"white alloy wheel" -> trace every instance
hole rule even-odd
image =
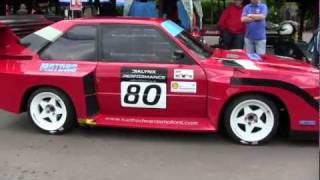
[[[41,129],[45,131],[51,132],[52,131],[56,131],[62,128],[64,128],[63,127],[67,120],[67,108],[65,102],[57,94],[50,92],[42,92],[37,94],[32,98],[30,103],[29,112],[34,123]]]
[[[263,102],[259,100],[255,99],[250,99],[241,102],[234,107],[231,113],[230,118],[230,126],[233,133],[242,141],[252,143],[261,141],[268,137],[272,132],[274,128],[275,124],[275,116],[270,106]]]

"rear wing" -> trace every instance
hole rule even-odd
[[[24,46],[19,43],[20,39],[16,34],[12,32],[10,28],[0,23],[0,40],[1,38],[0,45],[0,61],[3,60],[31,60],[32,58],[32,53]]]
[[[4,59],[8,60],[12,59],[17,60],[24,60],[31,59],[32,53],[30,49],[24,44],[20,42],[22,38],[26,36],[35,32],[36,31],[53,23],[53,21],[51,21],[42,16],[0,16],[0,60],[4,60]]]
[[[0,45],[0,55],[4,55],[17,54],[22,51],[22,50],[26,48],[19,44],[19,37],[14,33],[5,25],[4,24],[0,24],[0,40],[1,38]]]
[[[30,15],[26,16],[0,16],[0,22],[8,27],[19,37],[24,37],[36,31],[54,23],[54,22],[47,19],[46,17],[38,15]]]

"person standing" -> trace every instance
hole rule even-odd
[[[291,20],[291,12],[289,7],[286,7],[285,10],[285,20]]]
[[[6,1],[2,0],[0,2],[0,16],[5,16],[6,14]]]
[[[18,15],[27,15],[28,13],[27,6],[25,4],[21,4],[19,10],[15,13]]]
[[[245,6],[242,14],[241,21],[245,23],[246,23],[245,44],[245,48],[248,53],[255,53],[260,55],[264,55],[266,52],[266,18],[268,14],[268,9],[266,5],[259,0],[251,0],[251,3]]]
[[[245,24],[242,22],[240,17],[242,16],[243,6],[243,0],[234,0],[232,4],[225,9],[219,21],[219,28],[221,33],[222,43],[222,48],[227,49],[243,49],[244,39],[245,28]]]
[[[314,65],[320,68],[320,29],[319,27],[316,33],[315,32],[314,45],[314,49],[313,54],[314,52],[313,63]]]

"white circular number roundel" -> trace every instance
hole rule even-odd
[[[166,107],[166,102],[167,90],[166,83],[144,82],[121,82],[121,104],[123,107],[144,108],[154,108],[165,109]]]

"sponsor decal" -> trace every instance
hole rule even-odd
[[[181,80],[193,80],[194,78],[194,72],[193,70],[181,69],[175,69],[174,72],[174,79]]]
[[[181,27],[177,25],[177,24],[170,20],[168,20],[164,22],[161,25],[163,28],[173,36],[175,37],[181,33],[184,29]]]
[[[300,120],[299,123],[300,125],[305,126],[315,126],[316,125],[316,121],[314,120]]]
[[[197,83],[195,82],[188,82],[176,81],[172,81],[171,84],[171,92],[180,93],[197,93]]]
[[[49,26],[47,27],[46,27],[40,30],[35,32],[34,34],[49,41],[53,42],[59,38],[59,37],[63,35],[63,31],[62,33],[61,31],[54,28],[50,26]]]
[[[78,66],[78,64],[58,64],[46,63],[42,63],[40,67],[40,71],[43,72],[61,72],[70,73],[70,72],[72,73],[77,72]]]
[[[167,69],[156,69],[134,68],[123,68],[121,71],[121,103],[122,107],[143,108],[152,108],[165,109],[167,106]]]
[[[198,126],[199,124],[200,123],[196,121],[192,121],[176,120],[159,120],[155,119],[149,120],[151,119],[126,118],[110,117],[106,117],[105,120],[108,121],[120,122],[129,123],[145,124],[149,124],[166,125],[172,125],[189,126]]]

